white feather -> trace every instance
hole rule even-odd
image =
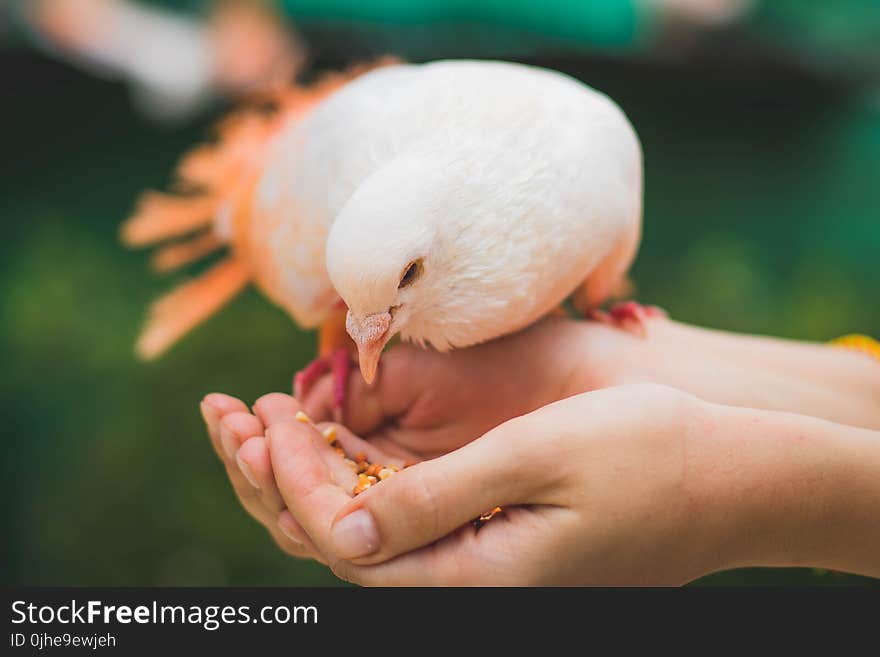
[[[273,296],[304,326],[313,326],[325,316],[338,292],[353,311],[364,314],[401,306],[394,322],[404,337],[443,349],[474,344],[523,327],[554,308],[608,258],[626,236],[637,238],[641,215],[641,153],[637,138],[625,116],[611,99],[558,72],[502,62],[444,61],[421,65],[404,65],[382,68],[358,78],[328,98],[304,120],[291,126],[273,144],[257,197],[252,230],[275,260],[284,284]],[[411,259],[425,257],[424,275],[411,288],[397,290],[401,274]]]

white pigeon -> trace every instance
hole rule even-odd
[[[621,287],[639,244],[642,200],[642,157],[637,136],[621,109],[606,96],[559,72],[512,63],[462,60],[413,65],[392,62],[322,80],[308,88],[292,88],[273,99],[272,112],[260,107],[234,115],[221,129],[218,143],[199,148],[183,160],[179,174],[186,187],[201,192],[178,197],[149,193],[122,233],[129,244],[142,245],[207,228],[186,242],[167,245],[157,255],[156,264],[165,270],[188,262],[225,243],[232,253],[214,268],[157,303],[139,344],[142,355],[154,357],[252,280],[303,328],[322,327],[319,358],[298,376],[299,392],[332,367],[337,381],[337,403],[341,404],[349,359],[344,326],[357,347],[361,370],[368,383],[374,378],[381,351],[392,335],[443,351],[478,344],[525,327],[554,310],[573,293],[583,311],[595,308]]]

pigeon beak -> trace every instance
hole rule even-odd
[[[361,318],[355,315],[349,309],[346,320],[346,330],[357,345],[361,372],[364,379],[368,384],[372,383],[375,377],[379,361],[383,348],[390,338],[389,330],[392,318],[390,312],[371,314]]]

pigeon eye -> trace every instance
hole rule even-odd
[[[399,282],[398,289],[404,288],[415,282],[421,274],[423,267],[421,259],[409,263]]]

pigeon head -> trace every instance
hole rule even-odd
[[[491,309],[491,299],[505,298],[485,286],[505,273],[505,261],[495,257],[485,240],[475,236],[469,226],[487,224],[471,220],[484,210],[476,201],[479,191],[462,178],[460,167],[442,163],[439,158],[404,157],[390,163],[372,175],[355,191],[336,218],[328,239],[326,259],[329,276],[348,309],[346,328],[358,347],[361,372],[367,382],[372,382],[384,346],[396,334],[423,345],[427,343],[440,350],[463,346],[489,338],[480,333],[486,323],[482,315]]]

